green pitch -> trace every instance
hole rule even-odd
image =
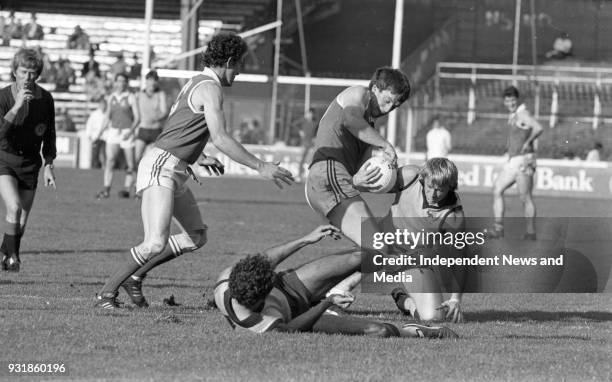
[[[449,324],[462,338],[457,341],[382,339],[304,334],[269,334],[261,336],[232,332],[222,316],[208,306],[217,272],[243,256],[304,233],[321,222],[304,202],[302,184],[281,192],[264,181],[240,179],[206,179],[203,187],[191,184],[209,228],[207,246],[152,271],[142,288],[152,306],[145,310],[131,309],[124,292],[119,296],[128,308],[115,313],[93,309],[94,296],[128,248],[142,239],[139,201],[115,198],[99,201],[93,198],[101,183],[101,172],[58,169],[58,192],[40,188],[22,247],[22,271],[18,274],[0,273],[0,380],[42,380],[41,376],[10,377],[7,363],[59,362],[67,366],[67,375],[45,375],[44,380],[194,380],[277,381],[302,380],[364,381],[448,380],[459,381],[532,380],[603,381],[612,380],[612,294],[482,294],[465,296],[466,324]],[[612,205],[608,202],[536,198],[540,216],[612,216]],[[404,319],[395,309],[391,297],[357,293],[357,302],[349,309],[352,314],[400,322]],[[349,245],[348,241],[327,242],[305,249],[282,266],[291,267]],[[491,201],[488,196],[462,195],[467,215],[488,216]],[[373,200],[376,210],[382,211],[389,200],[379,197]],[[509,199],[508,210],[514,214],[519,209],[518,200]],[[162,302],[173,294],[179,306],[167,306]]]

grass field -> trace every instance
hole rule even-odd
[[[313,380],[358,381],[450,380],[489,381],[503,380],[612,381],[612,294],[477,294],[465,296],[466,323],[450,325],[461,337],[458,341],[395,339],[377,339],[309,334],[270,334],[258,336],[232,332],[222,316],[207,305],[217,273],[247,253],[252,253],[307,232],[322,221],[305,204],[301,185],[280,192],[264,181],[241,179],[210,179],[202,187],[192,184],[209,228],[209,243],[202,249],[171,262],[150,273],[143,290],[153,306],[143,311],[127,308],[115,313],[93,309],[94,296],[125,252],[143,238],[138,201],[113,198],[101,202],[92,198],[101,182],[102,172],[58,169],[58,192],[40,189],[22,248],[22,271],[17,274],[0,273],[0,362],[0,380],[42,380],[39,376],[12,377],[7,372],[7,362],[59,362],[67,365],[68,375],[43,377],[49,380],[125,380],[188,381],[192,380],[269,381]],[[611,203],[537,198],[540,215],[559,216],[612,216]],[[350,309],[351,314],[400,322],[404,318],[396,311],[390,297],[362,293]],[[282,266],[294,266],[328,252],[350,246],[347,240],[323,242],[296,255]],[[462,195],[467,214],[487,216],[491,198],[481,195]],[[165,306],[162,301],[173,294],[179,306]],[[382,211],[387,201],[375,199],[375,210]],[[509,200],[509,210],[518,211],[517,199]]]

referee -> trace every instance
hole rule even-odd
[[[13,82],[8,86],[0,90],[0,162],[0,195],[6,207],[6,215],[3,228],[4,234],[0,250],[2,256],[1,269],[7,271],[18,272],[20,268],[19,250],[27,219],[33,203],[37,186],[39,170],[43,165],[41,154],[44,159],[44,184],[55,188],[55,177],[53,169],[53,161],[56,156],[56,137],[54,121],[55,116],[53,99],[50,93],[35,83],[43,68],[42,57],[34,49],[20,49],[13,58],[11,69]]]

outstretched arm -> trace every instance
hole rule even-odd
[[[203,107],[212,142],[217,148],[233,160],[250,168],[258,171],[261,176],[269,180],[273,180],[278,187],[282,189],[282,182],[290,186],[293,182],[293,178],[290,172],[274,163],[262,161],[249,152],[229,134],[226,129],[226,123],[222,105],[223,101],[221,88],[213,83],[206,83],[197,87],[191,99],[192,104]]]
[[[274,267],[303,247],[316,243],[325,237],[330,236],[335,239],[340,239],[340,230],[334,226],[330,225],[323,225],[318,227],[308,234],[298,239],[276,246],[270,248],[264,251],[263,253],[268,259],[272,265]]]

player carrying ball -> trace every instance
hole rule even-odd
[[[135,304],[142,307],[149,306],[141,291],[142,281],[148,271],[187,252],[195,251],[207,242],[207,227],[203,222],[194,195],[186,185],[187,179],[193,174],[189,166],[197,161],[209,139],[221,151],[236,161],[258,171],[261,176],[275,182],[281,189],[283,184],[292,185],[293,178],[290,172],[274,163],[260,161],[227,133],[223,107],[223,87],[231,86],[242,68],[247,49],[245,41],[235,34],[218,34],[211,39],[203,57],[205,67],[202,73],[195,76],[183,87],[170,111],[166,124],[151,150],[144,156],[139,166],[137,180],[137,192],[142,194],[142,204],[141,209],[144,228],[144,240],[130,251],[116,272],[109,278],[97,297],[97,306],[108,309],[117,308],[116,297],[121,284]],[[221,163],[212,158],[203,158],[199,163],[211,168],[218,173],[223,169]],[[170,236],[169,232],[173,217],[183,232]]]

